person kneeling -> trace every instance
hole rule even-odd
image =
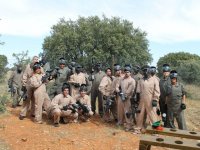
[[[68,123],[71,118],[73,121],[73,122],[77,123],[78,116],[77,109],[75,102],[75,100],[69,95],[69,91],[70,87],[69,84],[64,83],[62,87],[62,93],[55,96],[52,101],[51,104],[50,113],[50,117],[52,117],[54,122],[54,126],[57,127],[59,126],[59,122],[62,121],[62,123]]]
[[[92,110],[91,109],[91,102],[90,97],[86,94],[87,92],[87,88],[85,84],[82,84],[79,91],[80,92],[79,94],[75,96],[76,102],[77,106],[78,104],[79,111],[78,111],[80,118],[84,121],[89,121],[89,119],[93,114]]]

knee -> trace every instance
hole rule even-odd
[[[61,111],[59,109],[55,109],[52,114],[54,115],[52,116],[60,116],[61,115]]]
[[[88,115],[89,113],[89,116],[92,116],[94,113],[91,111],[89,111]]]
[[[75,118],[78,118],[78,113],[77,112],[73,114],[74,119]]]

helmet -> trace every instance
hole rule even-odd
[[[98,71],[102,69],[102,64],[101,63],[97,63],[95,66],[96,70]]]
[[[118,71],[121,70],[121,66],[118,64],[114,64],[114,71]]]
[[[80,90],[78,91],[83,92],[87,92],[87,88],[86,84],[83,84],[80,86]]]
[[[178,74],[176,70],[172,70],[170,73],[170,77],[171,79],[176,78],[177,78]]]
[[[144,72],[149,72],[150,70],[150,66],[149,65],[145,65],[140,69]]]
[[[76,73],[80,73],[82,70],[82,66],[78,64],[77,64],[75,68]]]
[[[132,69],[130,64],[126,64],[124,67],[124,71],[128,71],[131,72],[131,68]]]
[[[38,69],[42,68],[41,67],[40,63],[36,62],[36,64],[35,62],[32,68],[34,72]]]
[[[149,72],[150,70],[150,73],[152,76],[156,74],[156,67],[155,66],[151,66]]]
[[[162,66],[163,72],[170,72],[171,69],[170,68],[169,64],[163,64],[163,68]]]
[[[62,56],[59,60],[59,64],[64,64],[65,66],[66,62],[66,61]]]
[[[70,85],[67,83],[63,83],[62,87],[62,91],[64,91],[66,89],[70,90]]]
[[[140,66],[138,65],[137,64],[134,68],[134,72],[137,73],[141,70]]]
[[[20,64],[18,65],[17,66],[17,72],[20,73],[22,72],[22,65]]]

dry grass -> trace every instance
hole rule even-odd
[[[200,100],[200,87],[195,85],[191,85],[187,84],[189,85],[185,85],[185,88],[187,95],[188,98],[194,100]]]

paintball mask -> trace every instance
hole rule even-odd
[[[151,68],[147,65],[146,65],[142,67],[142,72],[145,79],[147,79],[149,75],[150,69]]]
[[[167,64],[163,64],[163,68],[162,66],[163,72],[170,72],[170,70],[171,70],[169,65]]]
[[[177,78],[178,74],[175,70],[172,70],[170,73],[170,79]]]
[[[76,73],[78,74],[82,71],[82,67],[79,65],[77,65],[75,69]]]

